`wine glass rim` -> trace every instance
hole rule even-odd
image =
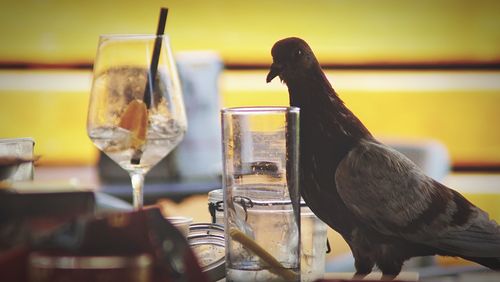
[[[99,37],[103,39],[105,38],[108,39],[154,39],[158,37],[159,37],[167,39],[170,37],[166,34],[161,35],[151,34],[143,34],[137,33],[139,34],[101,34]]]

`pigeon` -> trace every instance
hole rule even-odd
[[[426,175],[418,166],[400,152],[378,141],[355,115],[346,106],[329,82],[309,45],[302,38],[290,37],[276,42],[270,51],[273,59],[266,81],[270,82],[277,76],[288,87],[290,106],[300,107],[300,188],[302,197],[313,212],[346,240],[354,256],[355,275],[363,277],[370,273],[376,265],[386,278],[394,278],[399,274],[405,261],[413,257],[436,255],[461,257],[495,270],[500,270],[500,226],[485,212],[473,204],[459,193]]]

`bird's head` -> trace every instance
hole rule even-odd
[[[270,70],[265,81],[269,82],[277,76],[279,76],[281,80],[288,84],[288,82],[299,78],[307,72],[307,70],[319,65],[318,64],[317,60],[309,45],[303,40],[296,37],[289,37],[276,42],[272,48],[271,53],[273,58],[273,62],[270,68]]]

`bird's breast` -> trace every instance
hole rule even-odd
[[[301,181],[300,185],[301,193],[304,199],[313,212],[321,219],[333,228],[344,235],[349,234],[355,221],[352,217],[350,212],[343,203],[337,191],[335,180],[335,172],[341,160],[346,154],[345,147],[342,143],[342,138],[336,138],[334,129],[332,124],[328,124],[328,120],[322,119],[320,114],[301,110],[300,157],[300,177]]]

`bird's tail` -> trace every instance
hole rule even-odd
[[[458,256],[468,260],[473,261],[494,270],[500,271],[500,227],[495,221],[491,220],[486,213],[476,208],[476,215],[472,220],[472,224],[463,230],[457,230],[449,232],[444,236],[437,240],[438,244],[434,245],[440,250],[451,256]]]

